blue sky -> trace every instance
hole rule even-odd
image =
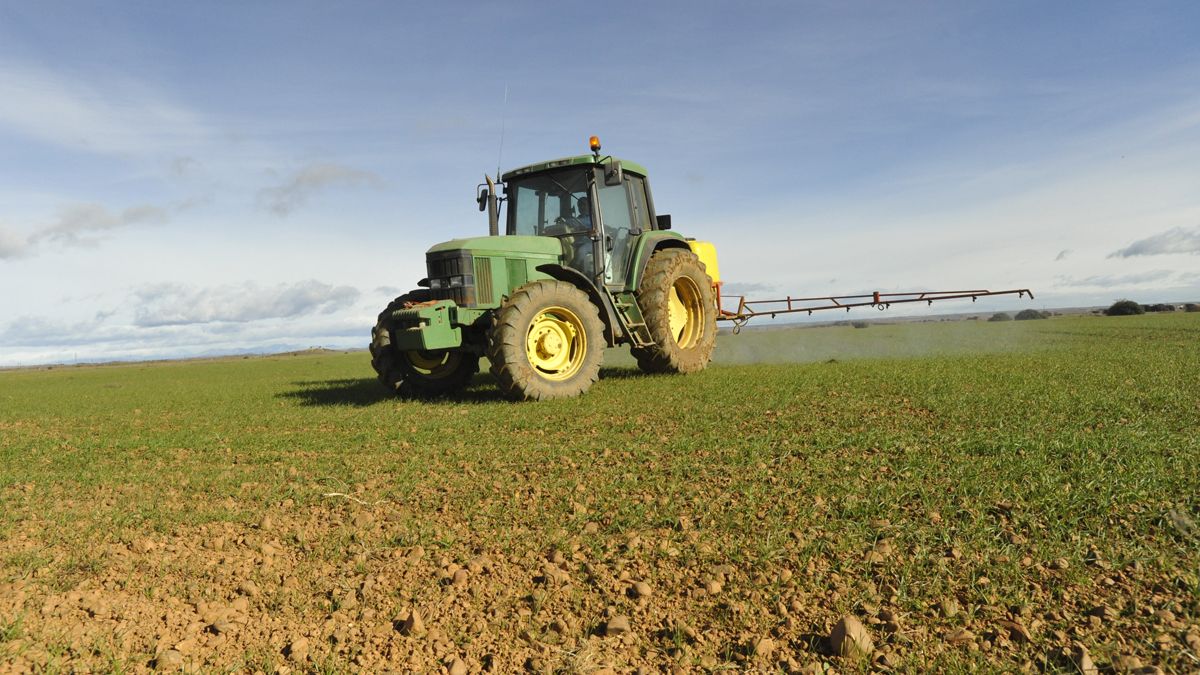
[[[725,279],[759,295],[1028,286],[1038,291],[1037,307],[1103,304],[1124,296],[1148,302],[1200,300],[1200,10],[1196,3],[618,3],[344,3],[0,2],[0,365],[327,346],[362,347],[378,309],[423,276],[423,251],[435,242],[487,230],[472,200],[475,184],[496,168],[506,87],[504,167],[583,152],[588,134],[600,134],[606,150],[648,166],[659,212],[670,212],[679,231],[716,242]],[[1016,309],[1026,305],[1003,299],[983,308]]]

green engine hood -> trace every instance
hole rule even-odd
[[[554,237],[534,236],[487,236],[457,239],[437,244],[429,249],[427,253],[433,253],[465,249],[478,256],[520,257],[524,254],[538,256],[559,256],[563,252],[560,240]]]

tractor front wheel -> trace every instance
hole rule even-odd
[[[430,301],[430,292],[425,289],[418,289],[397,298],[380,314],[373,330],[370,348],[372,363],[380,381],[390,390],[402,395],[426,397],[450,394],[465,387],[479,368],[477,356],[469,352],[453,351],[398,351],[391,344],[390,320],[393,312],[409,304]]]
[[[664,249],[654,253],[647,264],[637,295],[638,303],[650,333],[656,344],[642,348],[635,347],[631,351],[643,371],[654,373],[670,372],[685,373],[700,371],[709,363],[715,345],[716,327],[716,304],[711,282],[704,265],[693,252],[681,249]]]
[[[598,378],[605,345],[602,325],[597,308],[584,292],[564,281],[544,280],[527,284],[514,291],[497,312],[489,336],[487,354],[493,374],[506,397],[516,400],[538,400],[572,397],[586,392]]]

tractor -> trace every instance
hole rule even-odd
[[[488,212],[489,236],[451,240],[431,247],[426,254],[428,276],[418,282],[419,288],[394,299],[379,315],[370,346],[373,367],[386,387],[402,395],[423,397],[450,394],[469,384],[484,356],[504,396],[516,400],[539,400],[579,396],[598,380],[605,348],[628,344],[641,370],[652,373],[692,373],[706,368],[714,351],[717,321],[731,322],[734,334],[753,317],[863,307],[886,309],[894,304],[1012,294],[1034,296],[1028,289],[898,292],[760,300],[726,297],[737,309],[724,310],[715,246],[673,232],[669,215],[656,213],[646,169],[634,162],[601,155],[599,138],[592,136],[589,153],[516,168],[500,176],[503,197],[490,176],[476,188],[479,208]],[[500,204],[506,204],[505,236],[499,236]]]
[[[490,176],[476,189],[479,209],[488,211],[490,236],[451,240],[431,247],[426,254],[428,276],[412,291],[394,299],[378,317],[370,347],[372,365],[386,387],[407,396],[436,396],[455,392],[470,382],[484,356],[504,396],[516,400],[540,400],[576,396],[588,390],[599,377],[605,348],[628,344],[641,370],[656,373],[691,373],[707,367],[715,345],[719,275],[714,245],[686,238],[671,229],[671,216],[656,212],[646,169],[636,163],[600,154],[600,140],[590,137],[591,153],[524,166],[500,175],[503,196]],[[500,204],[506,204],[505,236],[499,236]]]

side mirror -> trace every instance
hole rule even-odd
[[[670,214],[656,215],[656,221],[657,229],[662,230],[671,230],[671,218]]]
[[[488,188],[484,187],[479,193],[477,197],[477,200],[480,212],[486,210],[487,206],[487,201],[490,193]]]
[[[605,164],[604,170],[605,174],[605,186],[617,186],[623,184],[623,169],[621,163],[614,158],[610,158]]]

